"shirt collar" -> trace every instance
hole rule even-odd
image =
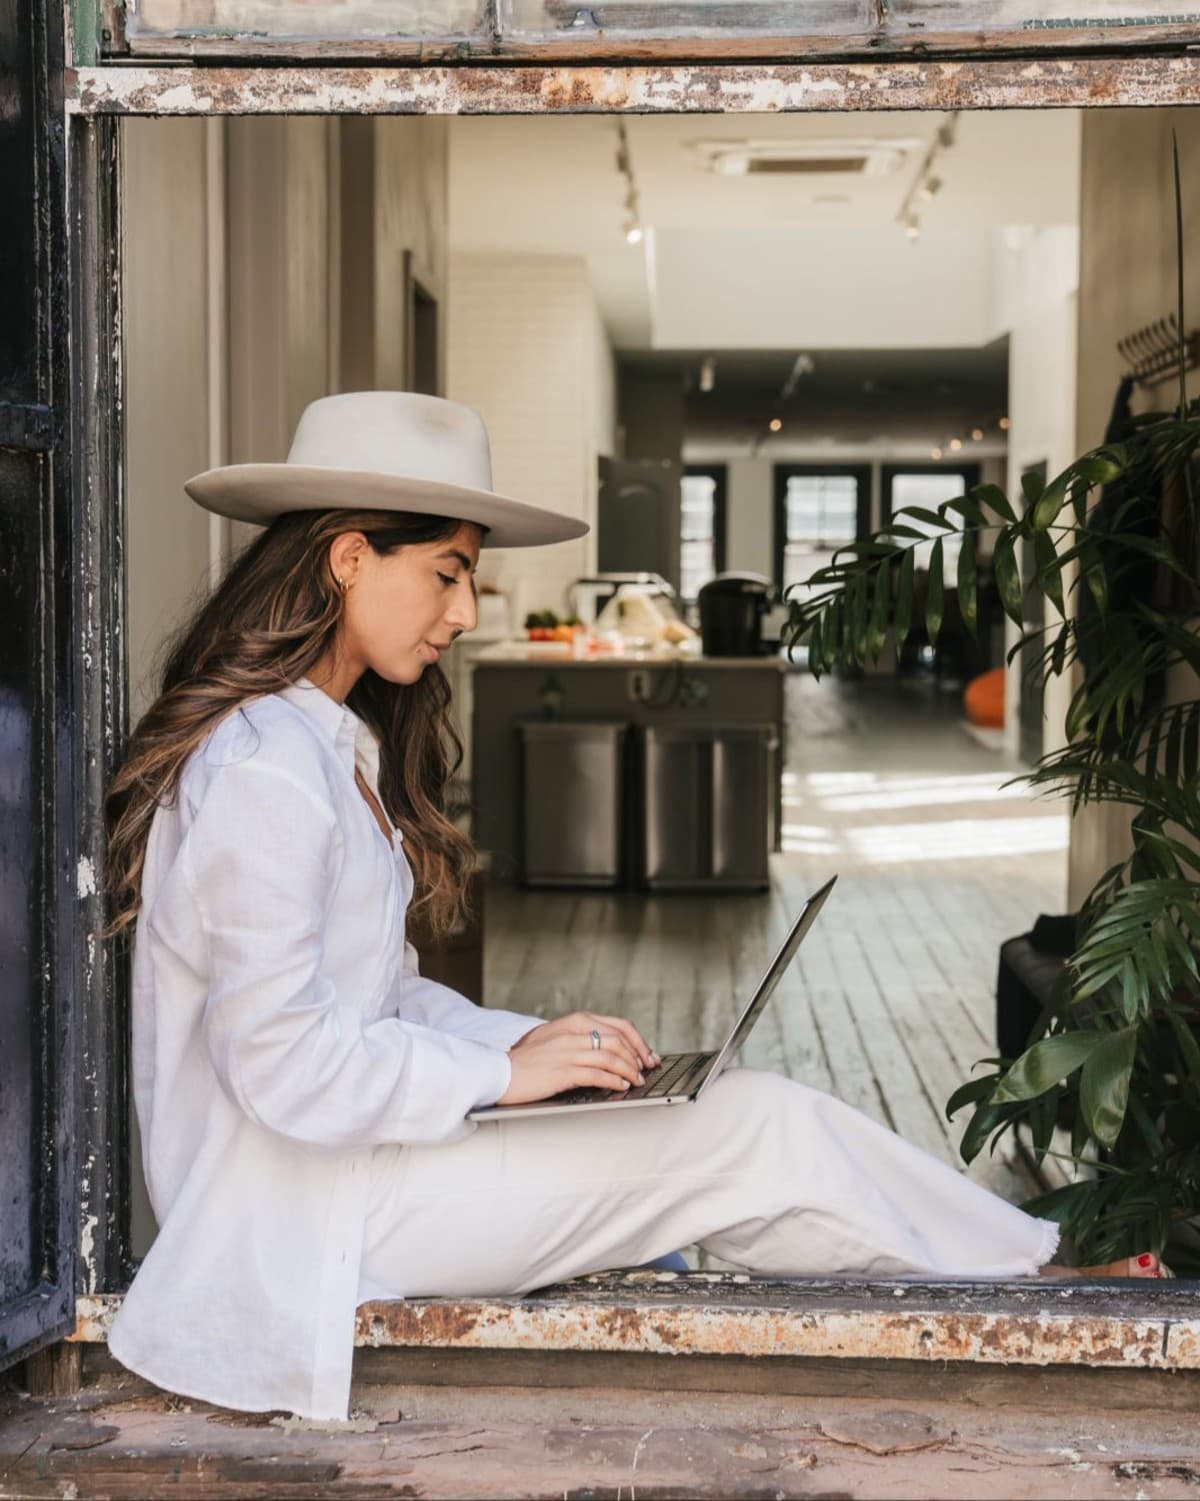
[[[371,770],[371,786],[377,781],[378,761],[378,747],[371,729],[347,706],[339,703],[305,677],[300,677],[297,682],[280,691],[280,696],[306,714],[332,743],[336,752],[353,775],[357,762],[356,751],[360,753]]]

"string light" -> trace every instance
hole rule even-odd
[[[1001,431],[1007,432],[1010,428],[1011,425],[1010,420],[1007,416],[1002,416],[997,423]]]
[[[977,442],[982,441],[984,437],[984,433],[982,429],[977,427],[972,430],[971,435],[972,440]]]
[[[960,111],[954,111],[940,124],[899,209],[896,220],[911,240],[916,240],[920,233],[920,220],[915,208],[916,201],[930,202],[943,186],[943,180],[933,170],[936,158],[954,145]]]
[[[931,450],[931,458],[936,461],[942,459],[943,455],[943,450],[939,447],[934,446]]]
[[[776,433],[782,430],[783,424],[781,418],[775,417],[770,420],[768,425],[771,432]]]
[[[625,216],[624,223],[625,240],[631,245],[638,245],[644,237],[644,231],[640,220],[639,197],[634,177],[626,127],[624,120],[617,120],[618,146],[616,162],[618,171],[624,179],[626,187],[624,199]]]
[[[952,451],[959,451],[962,447],[962,440],[956,437],[950,440],[949,446]]]

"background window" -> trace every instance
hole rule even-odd
[[[793,595],[803,597],[808,578],[818,569],[828,564],[837,548],[868,534],[870,522],[871,480],[868,466],[822,466],[776,465],[775,470],[775,577],[781,588],[795,587]]]
[[[912,504],[934,510],[942,502],[959,497],[979,482],[979,465],[963,464],[952,468],[942,465],[932,468],[924,466],[886,466],[883,473],[885,515],[890,518],[897,510]],[[943,542],[944,561],[943,572],[949,586],[954,586],[961,541],[948,535]],[[917,544],[915,562],[916,568],[928,568],[932,547],[931,542]],[[936,537],[936,530],[911,517],[907,523]],[[951,513],[950,519],[961,529],[963,519]]]
[[[686,602],[694,601],[700,588],[725,567],[726,469],[725,465],[691,466],[685,467],[681,489],[680,596]]]

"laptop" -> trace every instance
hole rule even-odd
[[[526,1103],[483,1107],[472,1111],[467,1118],[478,1121],[557,1114],[566,1111],[664,1106],[695,1100],[721,1073],[751,1032],[837,880],[836,875],[809,897],[755,990],[734,1023],[721,1048],[714,1052],[695,1052],[667,1055],[657,1067],[644,1071],[645,1083],[623,1090],[590,1087],[574,1088],[544,1100]]]

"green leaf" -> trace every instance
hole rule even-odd
[[[1033,540],[1036,565],[1038,570],[1038,579],[1046,595],[1054,605],[1061,617],[1066,618],[1062,576],[1053,540],[1045,531],[1035,533]]]
[[[866,659],[867,622],[867,575],[864,569],[854,580],[849,599],[849,611],[847,623],[847,657],[856,666],[864,666]]]
[[[994,484],[983,484],[973,488],[970,493],[1006,522],[1016,525],[1017,521],[1016,513],[1002,490]]]
[[[907,517],[920,521],[925,525],[939,531],[948,531],[956,528],[945,516],[928,508],[916,505],[904,506],[894,514],[898,517]]]
[[[1056,1090],[1049,1090],[1030,1103],[1028,1122],[1034,1150],[1035,1163],[1040,1168],[1050,1147],[1057,1118],[1058,1094]]]
[[[1120,1133],[1126,1114],[1137,1040],[1137,1027],[1131,1025],[1103,1037],[1093,1049],[1084,1064],[1080,1084],[1080,1106],[1091,1134],[1102,1147],[1113,1147]]]
[[[809,637],[809,645],[808,666],[814,677],[819,679],[829,666],[823,652],[822,643],[825,630],[827,610],[822,609],[811,615],[812,627]]]
[[[1033,1099],[1059,1083],[1084,1064],[1104,1035],[1093,1031],[1063,1032],[1041,1040],[1025,1052],[1004,1075],[991,1096],[993,1104]]]
[[[1070,476],[1068,471],[1060,475],[1042,492],[1033,509],[1032,524],[1035,533],[1042,533],[1055,522],[1066,501],[1068,484]]]
[[[1021,476],[1021,486],[1027,513],[1033,511],[1041,499],[1045,488],[1035,472],[1031,470],[1024,472]]]
[[[902,557],[899,574],[893,626],[897,654],[911,630],[913,608],[915,549],[909,548]]]
[[[980,1103],[990,1094],[995,1084],[996,1075],[987,1075],[967,1081],[954,1091],[946,1103],[945,1110],[946,1118],[951,1121],[954,1116],[964,1105]]]
[[[993,566],[998,589],[1005,612],[1014,623],[1024,629],[1020,577],[1015,555],[1013,535],[1005,530],[998,536],[993,555]]]
[[[1085,570],[1085,578],[1100,616],[1104,617],[1107,611],[1108,582],[1106,568],[1101,560],[1087,566]]]
[[[935,646],[944,615],[943,541],[940,537],[933,543],[929,564],[926,602],[926,629],[930,644]]]
[[[873,662],[877,662],[886,637],[889,610],[891,598],[891,568],[889,562],[884,562],[877,569],[873,601],[867,635],[867,649]]]
[[[960,1154],[965,1162],[970,1163],[976,1157],[988,1138],[995,1129],[1004,1125],[1010,1117],[1010,1110],[1004,1106],[982,1103],[977,1108],[962,1137],[959,1148]]]
[[[1083,456],[1071,466],[1071,470],[1092,485],[1110,483],[1124,473],[1128,463],[1127,449],[1120,445],[1110,445]]]
[[[976,527],[984,527],[991,524],[985,513],[982,505],[971,491],[965,496],[952,499],[942,504],[942,509],[954,512],[964,517],[965,521]]]
[[[965,626],[973,638],[977,633],[977,587],[976,540],[974,532],[966,532],[963,536],[957,567],[957,585],[959,608]]]

